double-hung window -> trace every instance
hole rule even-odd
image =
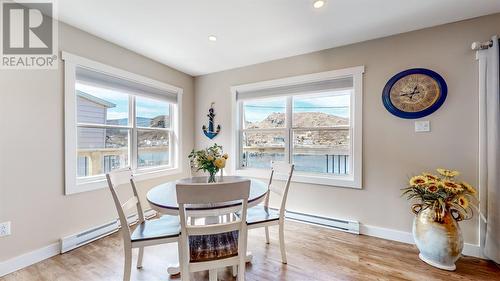
[[[179,104],[181,100],[182,89],[171,86],[166,84],[66,53],[64,53],[65,65],[65,124],[66,170],[66,194],[106,187],[105,174],[117,169],[129,167],[140,177],[149,177],[174,173],[178,172],[179,164]]]
[[[271,161],[284,161],[295,165],[294,181],[312,183],[361,188],[361,140],[362,80],[363,66],[346,69],[326,72],[238,86],[231,88],[234,95],[233,108],[236,122],[234,135],[236,160],[234,165],[235,173],[250,176],[268,176]]]

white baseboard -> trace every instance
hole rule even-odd
[[[360,234],[376,237],[389,240],[401,242],[409,244],[415,244],[414,242],[412,233],[403,231],[396,230],[374,226],[361,224],[360,227]],[[465,243],[463,249],[462,254],[467,256],[471,256],[484,259],[480,245]]]
[[[91,229],[63,238],[60,242],[54,243],[36,250],[26,253],[2,262],[0,262],[0,277],[21,269],[41,261],[59,254],[87,244],[100,238],[116,232],[121,225],[115,220],[108,223],[103,226]],[[149,218],[155,216],[156,212],[150,209],[144,212],[144,217]],[[133,224],[137,219],[137,215],[128,216],[128,223]],[[63,243],[64,239],[69,240]]]
[[[16,271],[36,263],[59,254],[60,252],[60,243],[54,243],[44,247],[21,255],[2,262],[0,264],[0,277]]]

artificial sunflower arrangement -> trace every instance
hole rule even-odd
[[[445,212],[455,213],[460,220],[473,218],[473,207],[477,210],[476,203],[476,197],[477,191],[473,186],[463,181],[457,181],[456,178],[460,173],[457,171],[440,168],[436,170],[438,174],[425,173],[412,177],[409,181],[409,187],[403,189],[402,196],[406,196],[407,200],[417,200],[422,209],[432,208],[435,212],[435,220],[440,221],[444,216]]]
[[[215,182],[216,180],[215,176],[220,170],[224,168],[226,164],[226,160],[228,159],[228,154],[223,152],[222,146],[215,144],[208,148],[196,151],[193,149],[188,157],[190,159],[191,167],[196,169],[196,171],[202,170],[209,173],[208,182]]]

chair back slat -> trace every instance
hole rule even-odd
[[[133,174],[130,168],[123,168],[125,169],[121,169],[115,170],[107,174],[108,175],[112,183],[115,188],[121,185],[128,184],[130,184],[130,180],[133,178]]]
[[[130,210],[128,209],[136,208],[138,201],[137,197],[135,196],[133,196],[124,203],[121,206],[121,207],[124,212]]]
[[[278,174],[278,175],[289,176],[291,173],[294,165],[286,162],[283,162],[273,161],[271,165],[273,171],[275,175]]]
[[[272,184],[269,186],[269,190],[274,193],[278,194],[279,196],[283,196],[285,187],[277,186],[276,184]]]
[[[191,236],[196,235],[209,235],[213,234],[224,233],[239,230],[237,231],[241,230],[241,221],[242,220],[238,219],[234,221],[227,223],[223,223],[212,225],[206,225],[200,226],[192,225],[187,227],[187,235]]]
[[[218,203],[239,200],[249,197],[249,192],[250,180],[241,180],[243,181],[229,182],[222,182],[214,184],[187,184],[177,183],[177,199],[178,203],[189,204],[197,204]]]

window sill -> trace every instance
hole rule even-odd
[[[105,188],[108,186],[107,181],[105,175],[101,175],[88,179],[83,179],[77,180],[75,187],[72,189],[67,189],[66,195],[75,194]],[[136,182],[139,182],[160,177],[176,175],[181,174],[182,170],[179,168],[169,168],[167,169],[164,168],[160,169],[143,169],[139,170],[134,173],[134,178]]]
[[[292,182],[301,183],[315,184],[320,185],[340,187],[344,187],[358,189],[362,189],[361,185],[355,182],[353,175],[343,176],[325,175],[319,174],[315,174],[300,172],[294,172],[292,178]],[[270,175],[270,170],[258,169],[235,169],[235,175],[249,177],[265,179],[269,179]],[[286,178],[279,175],[275,175],[275,179],[282,180],[286,180]]]

